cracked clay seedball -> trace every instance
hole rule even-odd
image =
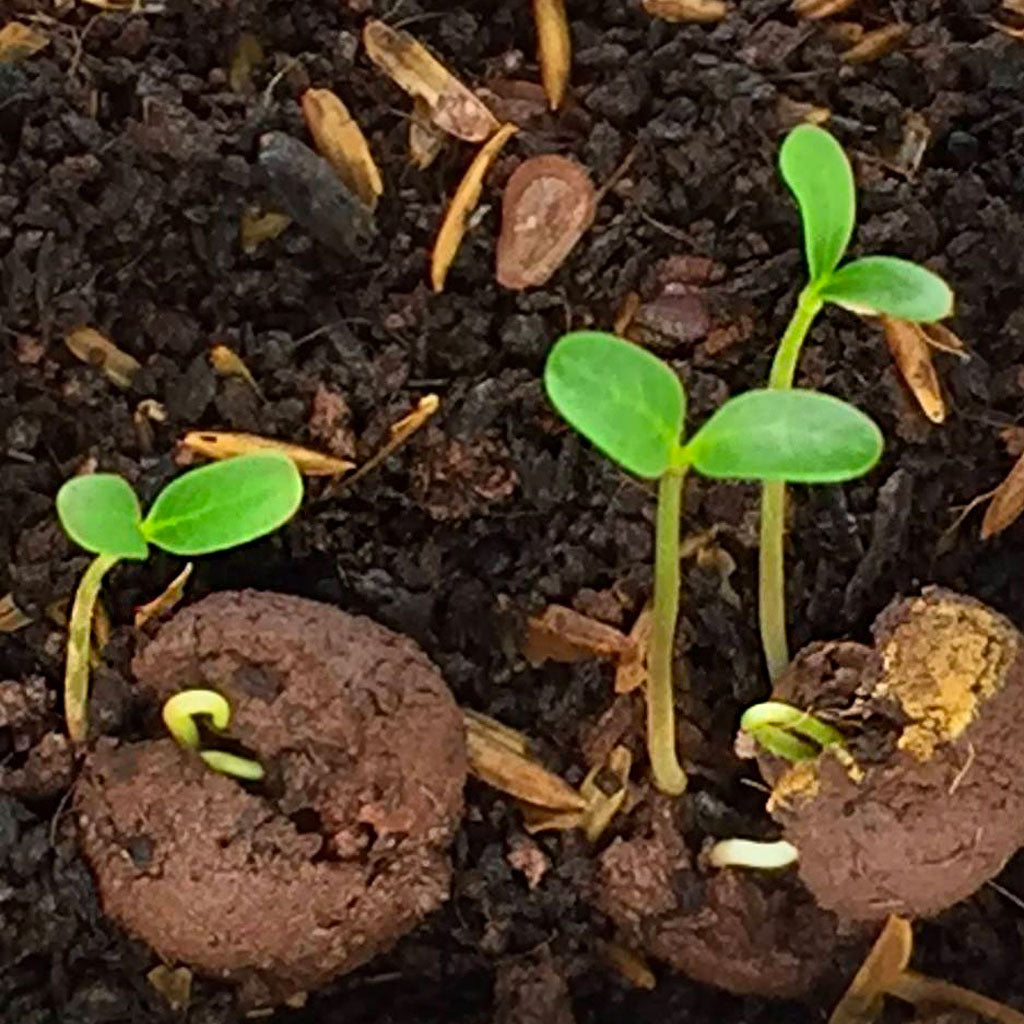
[[[929,917],[970,895],[999,871],[1024,840],[1024,638],[1009,621],[976,600],[931,587],[919,597],[894,602],[875,620],[873,649],[850,643],[815,644],[802,651],[778,681],[773,698],[831,716],[849,734],[848,757],[829,752],[790,767],[762,757],[762,771],[774,787],[768,809],[800,852],[799,873],[821,906],[850,919],[880,919],[890,915]]]
[[[871,933],[857,924],[845,924],[820,908],[792,872],[766,873],[737,869],[703,871],[694,865],[669,802],[659,800],[652,809],[651,821],[632,838],[615,840],[600,858],[595,901],[630,942],[697,981],[741,995],[753,994],[783,998],[839,993],[862,959]]]
[[[90,757],[75,797],[82,847],[94,871],[105,912],[164,958],[240,985],[246,1005],[271,1005],[365,963],[415,926],[448,896],[451,869],[447,849],[461,815],[466,761],[462,716],[438,672],[415,643],[375,623],[316,602],[288,596],[248,591],[216,594],[177,614],[134,660],[139,687],[158,704],[183,688],[210,688],[226,696],[234,712],[228,739],[263,764],[268,777],[256,788],[216,773],[168,739],[124,745],[102,744]],[[223,746],[226,739],[210,738],[209,747]]]

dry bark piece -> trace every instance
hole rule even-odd
[[[530,617],[527,622],[527,630],[522,645],[522,654],[534,667],[549,659],[559,662],[570,663],[593,658],[617,658],[630,652],[630,641],[620,630],[584,615],[571,608],[552,604],[539,615]]]
[[[134,378],[141,368],[141,364],[132,356],[118,348],[112,341],[95,329],[83,326],[70,331],[65,336],[65,342],[68,348],[77,358],[100,369],[111,382],[121,389],[129,389]]]
[[[1014,465],[1007,476],[996,489],[986,510],[981,527],[980,538],[985,540],[1004,530],[1015,522],[1024,510],[1024,454]]]
[[[264,134],[260,139],[258,161],[266,186],[276,205],[324,245],[341,254],[362,257],[368,250],[377,231],[372,213],[339,178],[332,165],[297,139],[277,131]]]
[[[911,26],[901,23],[894,23],[864,34],[860,40],[842,54],[842,61],[851,64],[866,63],[879,59],[893,51],[909,33]]]
[[[240,241],[243,252],[250,255],[264,242],[272,240],[282,234],[292,222],[292,217],[275,211],[263,211],[254,207],[247,207],[242,214],[240,222]]]
[[[917,324],[884,315],[881,320],[886,341],[902,376],[924,413],[931,422],[941,425],[946,417],[946,407],[937,373],[932,360],[931,347],[921,326]]]
[[[767,808],[800,852],[799,875],[821,906],[849,920],[879,921],[891,915],[928,918],[967,897],[999,872],[1021,843],[1024,812],[1024,749],[1018,741],[1015,725],[1024,713],[1024,638],[1008,620],[980,602],[937,588],[928,588],[918,597],[893,602],[875,619],[873,648],[846,642],[816,643],[801,651],[777,682],[773,698],[800,707],[827,707],[851,727],[861,724],[848,753],[828,749],[816,758],[781,769],[776,759],[760,757],[761,772],[774,788]]]
[[[369,20],[364,28],[363,42],[370,59],[406,92],[425,101],[429,107],[431,119],[436,125],[453,136],[472,142],[482,142],[498,129],[498,122],[486,106],[421,44],[409,33],[393,29],[379,20]]]
[[[443,291],[448,271],[457,253],[468,226],[469,218],[479,202],[485,175],[506,142],[519,130],[514,124],[505,124],[479,150],[461,181],[446,212],[431,254],[431,283],[436,293]]]
[[[409,124],[409,142],[410,156],[414,165],[422,170],[432,165],[443,147],[445,133],[430,120],[430,106],[424,99],[417,97],[414,102],[413,112]]]
[[[551,110],[557,110],[564,100],[570,76],[572,55],[569,25],[564,0],[534,0],[533,9],[538,38],[539,60],[543,85]]]
[[[320,603],[283,595],[247,591],[215,594],[175,615],[133,661],[140,692],[158,705],[181,689],[183,680],[222,692],[232,707],[231,737],[267,768],[274,785],[260,795],[213,771],[169,739],[121,745],[102,742],[90,756],[74,793],[82,848],[95,874],[104,910],[130,933],[150,944],[163,959],[241,986],[245,1005],[271,1006],[363,964],[408,932],[447,897],[451,873],[447,849],[461,818],[466,760],[462,717],[437,669],[413,642],[373,622]]]
[[[308,89],[302,96],[301,103],[305,119],[318,151],[330,163],[346,186],[371,210],[375,209],[379,198],[383,192],[383,181],[362,130],[339,97],[328,89]]]
[[[152,600],[136,608],[133,623],[135,629],[140,629],[152,620],[162,617],[167,614],[179,604],[184,594],[185,587],[193,571],[193,563],[189,562],[174,579],[170,582],[162,593]]]
[[[643,0],[644,10],[653,17],[676,23],[694,22],[699,23],[713,23],[723,20],[728,12],[728,5],[722,0]]]
[[[340,476],[355,467],[351,462],[287,442],[246,433],[211,431],[193,431],[186,434],[180,443],[187,451],[217,460],[263,451],[277,451],[290,457],[302,473],[309,476]]]
[[[845,11],[854,5],[858,0],[793,0],[791,8],[795,14],[806,19],[814,20],[826,18]]]
[[[505,287],[516,290],[543,285],[551,278],[592,223],[596,212],[597,195],[586,169],[571,159],[556,155],[544,155],[524,161],[510,177],[504,193],[501,230],[497,251],[497,280]]]
[[[17,21],[10,21],[0,31],[0,63],[12,63],[32,56],[46,47],[50,42],[50,35]]]

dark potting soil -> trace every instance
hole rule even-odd
[[[0,639],[0,679],[60,681],[63,639],[45,609],[69,595],[87,559],[63,540],[51,510],[57,486],[88,459],[127,476],[147,498],[175,473],[174,442],[189,427],[247,430],[366,457],[425,391],[441,395],[442,413],[403,450],[349,490],[314,485],[297,521],[266,542],[198,563],[188,599],[243,586],[290,592],[366,614],[420,642],[463,705],[487,712],[537,738],[551,766],[578,782],[584,733],[611,701],[609,669],[598,664],[530,669],[515,652],[522,615],[551,601],[607,605],[610,588],[628,625],[650,587],[652,496],[557,425],[537,382],[548,345],[568,324],[609,326],[628,291],[655,298],[665,258],[696,255],[714,261],[709,285],[659,340],[691,391],[690,423],[699,422],[726,395],[760,383],[801,281],[797,216],[774,168],[785,98],[829,107],[862,181],[857,248],[925,260],[954,284],[970,362],[938,357],[952,412],[945,426],[929,426],[900,386],[878,331],[839,311],[824,315],[803,355],[801,381],[852,399],[882,424],[889,443],[881,467],[854,485],[796,492],[788,593],[794,645],[846,635],[865,640],[872,617],[895,595],[934,581],[975,596],[1024,623],[1023,524],[982,545],[974,518],[950,534],[958,508],[999,481],[1013,463],[999,432],[1017,421],[1024,378],[1024,215],[1024,45],[992,28],[997,0],[905,1],[898,12],[915,30],[895,53],[859,68],[843,67],[821,29],[795,20],[778,0],[743,0],[720,26],[674,26],[652,21],[633,0],[569,0],[574,36],[573,107],[560,117],[541,115],[504,152],[485,191],[483,218],[468,235],[441,297],[425,286],[429,244],[471,149],[451,142],[429,172],[412,170],[405,150],[409,101],[365,61],[357,37],[367,12],[408,26],[470,83],[536,76],[532,19],[526,2],[166,2],[161,13],[118,15],[78,5],[50,25],[51,47],[25,62],[0,66],[0,459],[0,583],[37,622]],[[577,833],[540,835],[526,848],[519,813],[497,793],[470,783],[450,902],[389,953],[273,1018],[277,1024],[490,1022],[497,976],[543,953],[561,966],[579,1024],[612,1021],[817,1021],[823,1009],[728,996],[660,968],[654,991],[631,990],[595,953],[610,928],[588,899],[596,854]],[[145,978],[156,959],[102,917],[91,876],[78,855],[64,788],[39,797],[0,796],[0,1019],[33,1024],[179,1020]],[[746,785],[730,747],[740,708],[768,693],[755,635],[755,492],[748,487],[691,481],[683,529],[716,529],[717,557],[686,565],[681,640],[690,680],[679,699],[692,786],[682,803],[690,837],[770,834],[761,792]],[[336,88],[366,130],[387,183],[374,238],[364,255],[335,253],[297,226],[246,256],[237,242],[242,210],[268,199],[256,165],[260,137],[275,130],[306,140],[297,98],[308,84]],[[492,278],[499,188],[522,154],[571,153],[603,183],[637,146],[632,163],[601,202],[595,225],[548,287],[517,296]],[[1024,859],[974,896],[918,929],[918,968],[1021,1004],[1021,941]],[[131,609],[160,591],[181,564],[160,556],[112,572],[103,596],[116,628],[95,679],[94,722],[103,733],[137,739],[144,721],[131,691]],[[87,322],[145,364],[129,393],[66,351],[62,332]],[[196,979],[187,1020],[208,1024],[240,1020],[231,990]],[[229,57],[243,31],[255,33],[267,55],[244,96],[228,88]],[[921,113],[933,133],[916,177],[893,171],[907,113]],[[212,373],[206,350],[217,339],[240,351],[264,393]],[[40,0],[0,0],[0,19],[54,11]],[[545,872],[532,890],[508,856],[525,848]],[[132,414],[146,397],[164,403],[168,419],[138,428]],[[869,28],[891,19],[889,6],[864,1],[855,12]],[[10,729],[0,736],[8,767],[24,756]]]

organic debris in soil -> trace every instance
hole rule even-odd
[[[185,588],[192,574],[194,567],[193,562],[189,562],[156,598],[136,608],[133,621],[134,629],[139,630],[150,622],[163,617],[170,613],[180,602],[184,595]]]
[[[844,12],[854,5],[859,0],[793,0],[791,7],[794,13],[803,18],[811,20],[823,19]]]
[[[354,463],[320,452],[287,442],[251,434],[219,431],[190,431],[181,439],[180,446],[184,452],[216,460],[220,460],[261,451],[277,451],[289,457],[304,475],[339,477],[354,468]]]
[[[126,389],[130,388],[135,377],[141,369],[141,365],[135,358],[118,348],[112,341],[95,329],[88,327],[80,327],[68,332],[65,336],[65,342],[69,350],[79,359],[100,369],[107,378],[119,388]]]
[[[653,17],[673,23],[714,23],[725,19],[729,9],[727,4],[721,0],[643,0],[644,10]]]
[[[4,25],[0,32],[0,64],[11,63],[31,57],[49,45],[50,41],[50,36],[30,26],[13,21]]]
[[[244,253],[251,255],[264,242],[273,240],[282,234],[292,223],[292,218],[285,214],[274,211],[264,211],[256,207],[247,207],[241,215],[239,231],[241,247]]]
[[[591,658],[618,659],[633,653],[632,641],[618,629],[564,606],[550,605],[539,615],[531,616],[527,621],[526,632],[522,644],[522,653],[529,663],[536,666],[549,659],[559,662],[569,663]]]
[[[1024,510],[1024,454],[1022,454],[1003,481],[999,485],[992,495],[981,525],[980,536],[983,541],[1001,532],[1014,523]]]
[[[841,59],[848,64],[861,64],[875,61],[893,52],[909,34],[910,26],[902,23],[894,23],[866,33],[852,46],[841,54]]]
[[[563,102],[570,77],[572,56],[570,31],[564,0],[533,0],[533,10],[538,40],[539,60],[543,85],[551,110],[557,110]]]
[[[262,393],[253,375],[239,355],[226,345],[218,344],[212,347],[209,354],[211,365],[220,376],[233,377],[243,380],[255,393],[258,397],[262,398]]]
[[[505,188],[502,210],[502,222],[497,251],[497,279],[504,287],[517,290],[540,286],[547,282],[561,265],[592,223],[596,212],[596,192],[587,172],[580,164],[563,156],[545,155],[526,160],[513,173]]]
[[[938,376],[932,360],[931,347],[926,339],[925,332],[919,325],[883,315],[881,320],[886,341],[903,378],[926,416],[933,423],[942,424],[946,417],[946,406]]]

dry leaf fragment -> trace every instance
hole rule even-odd
[[[309,476],[339,476],[354,468],[354,463],[297,445],[252,434],[214,431],[193,431],[186,434],[180,443],[187,451],[217,460],[260,451],[278,451],[290,457],[302,473]]]
[[[528,619],[526,634],[522,646],[522,654],[534,667],[546,660],[569,663],[592,658],[616,658],[630,650],[630,641],[621,631],[566,607],[552,604],[548,606],[541,615]]]
[[[598,940],[597,949],[606,962],[621,976],[634,987],[643,990],[653,990],[656,985],[656,978],[642,955],[616,942]]]
[[[186,966],[173,969],[161,964],[150,970],[146,976],[149,983],[164,999],[172,1011],[178,1012],[187,1008],[190,1002],[193,974]]]
[[[619,694],[628,693],[642,686],[647,677],[646,660],[653,627],[653,604],[648,602],[637,618],[627,638],[629,646],[626,652],[620,657],[615,676],[615,692]]]
[[[28,58],[45,48],[50,42],[50,36],[43,32],[19,22],[12,21],[6,24],[0,31],[0,63],[11,63]]]
[[[970,354],[965,344],[951,329],[940,323],[921,324],[924,333],[925,341],[934,348],[956,356],[963,361],[969,361]]]
[[[243,252],[250,255],[264,242],[277,238],[293,221],[288,215],[273,211],[264,212],[254,206],[243,210],[240,223],[240,241]]]
[[[212,367],[221,376],[238,378],[246,382],[258,396],[262,398],[260,389],[254,377],[240,356],[227,346],[222,344],[217,344],[211,348],[209,356]]]
[[[389,456],[428,421],[437,411],[440,404],[439,397],[435,394],[427,394],[419,400],[415,409],[392,425],[389,429],[388,441],[350,477],[344,482],[349,486],[362,477]]]
[[[830,1016],[828,1024],[872,1024],[881,1013],[885,995],[907,967],[912,950],[912,930],[908,920],[891,915],[875,943],[840,1002]]]
[[[565,260],[592,222],[596,212],[597,198],[595,189],[585,168],[573,160],[558,155],[546,155],[530,159],[521,164],[511,176],[504,191],[501,230],[497,250],[497,280],[506,288],[519,290],[545,284]]]
[[[170,582],[162,593],[152,600],[136,608],[134,616],[134,628],[139,629],[151,620],[164,616],[178,604],[183,596],[185,587],[193,571],[193,563],[189,562],[175,578]]]
[[[643,0],[643,6],[646,12],[652,16],[670,22],[682,22],[713,23],[723,20],[728,12],[728,5],[720,0]]]
[[[598,841],[624,803],[627,793],[629,775],[632,767],[632,754],[627,747],[620,745],[614,748],[605,763],[594,766],[580,785],[580,793],[587,801],[587,808],[582,817],[581,824],[588,840],[593,843]]]
[[[806,19],[814,20],[826,18],[842,12],[851,7],[858,0],[793,0],[791,8],[795,14]]]
[[[21,629],[31,623],[32,619],[17,606],[12,593],[8,593],[0,599],[0,633],[12,633]]]
[[[858,42],[842,54],[842,60],[850,64],[865,63],[879,59],[893,51],[907,35],[911,26],[901,23],[895,23],[864,34]]]
[[[469,217],[479,201],[485,175],[499,152],[509,138],[518,131],[517,125],[505,124],[478,152],[460,183],[446,212],[433,248],[431,259],[431,281],[435,292],[439,293],[443,290],[448,271],[458,251],[467,228]]]
[[[411,96],[423,99],[428,105],[432,122],[456,137],[472,142],[483,142],[498,128],[498,122],[486,106],[421,44],[409,33],[393,29],[379,20],[369,20],[364,28],[363,41],[369,58]]]
[[[539,60],[543,85],[551,109],[556,110],[563,102],[569,80],[571,67],[571,38],[564,0],[534,0],[533,9],[538,39]]]
[[[529,740],[524,734],[492,717],[471,709],[463,709],[463,717],[466,728],[474,728],[481,732],[488,733],[490,738],[505,745],[513,752],[526,755],[530,746]]]
[[[80,327],[68,332],[65,336],[65,342],[70,351],[79,359],[100,369],[111,382],[123,389],[128,389],[142,366],[135,358],[119,349],[115,344],[98,331],[89,327]]]
[[[933,365],[931,351],[923,330],[919,325],[891,317],[881,317],[882,325],[888,346],[904,379],[928,419],[935,423],[942,423],[946,416],[946,408],[937,374]]]
[[[537,807],[560,812],[572,812],[578,814],[586,809],[586,802],[580,794],[560,777],[550,772],[527,755],[514,751],[501,739],[467,719],[466,738],[470,772],[476,777],[497,789]]]
[[[379,198],[383,191],[383,181],[364,134],[339,97],[328,89],[307,89],[301,100],[304,117],[318,151],[333,167],[341,179],[369,209],[375,209]]]
[[[231,56],[228,79],[231,90],[236,93],[244,93],[250,90],[253,71],[264,61],[264,51],[259,39],[251,33],[245,32],[240,36]]]
[[[980,537],[985,540],[1002,531],[1015,522],[1024,510],[1024,455],[1022,455],[996,490],[987,509],[981,526]]]
[[[428,168],[434,161],[440,152],[445,138],[445,133],[431,121],[429,104],[421,98],[417,97],[409,124],[409,142],[410,156],[415,166],[422,170]]]

